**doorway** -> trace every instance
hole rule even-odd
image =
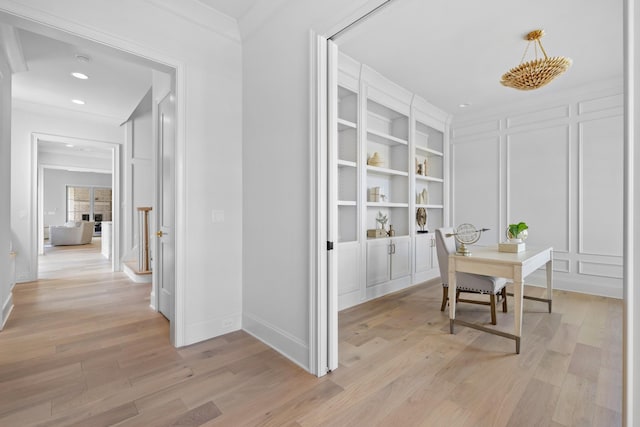
[[[28,157],[31,170],[26,172],[25,186],[31,183],[24,191],[25,204],[26,208],[19,213],[27,226],[23,229],[17,226],[13,237],[19,241],[20,252],[26,256],[24,274],[17,278],[19,282],[37,280],[37,265],[38,253],[41,249],[44,231],[39,224],[43,224],[42,199],[38,194],[39,170],[37,150],[38,143],[52,137],[61,141],[66,138],[52,132],[48,134],[35,132],[30,132],[31,144],[25,145],[31,148],[16,155]],[[121,50],[114,45],[106,42],[101,44],[92,41],[81,31],[72,36],[61,29],[53,29],[4,13],[0,13],[0,21],[12,26],[20,31],[31,32],[76,46],[78,51],[88,52],[95,47],[97,56],[113,55],[138,66],[147,67],[150,86],[157,81],[157,75],[165,75],[169,81],[177,80],[179,64],[175,66],[165,65],[168,61],[157,62],[152,59],[155,55],[148,52],[139,52],[145,56],[139,56]],[[90,145],[106,144],[111,153],[109,161],[113,178],[112,184],[113,194],[113,232],[112,259],[114,271],[120,271],[120,263],[123,258],[123,224],[130,219],[120,214],[136,206],[121,205],[121,201],[129,201],[128,193],[133,191],[133,179],[127,173],[134,169],[133,162],[128,162],[120,143],[99,141],[95,139],[75,137]],[[148,151],[148,180],[150,184],[148,189],[137,189],[152,195],[151,201],[155,200],[155,192],[163,192],[163,187],[155,185],[153,176],[157,173],[156,163],[158,159],[156,151],[157,140]],[[170,321],[172,343],[178,347],[183,341],[182,327],[174,324],[182,319]],[[153,261],[154,271],[160,274],[165,265],[154,256]],[[149,135],[153,137],[157,136],[153,129],[157,120],[157,115],[149,121]],[[170,258],[172,265],[168,267],[175,284],[175,258]],[[81,63],[93,60],[84,55],[75,55]],[[181,99],[175,89],[172,96],[178,103]],[[86,129],[80,130],[79,134],[92,134]],[[173,125],[178,126],[180,118],[176,117]],[[151,295],[157,295],[156,290],[152,288]],[[154,98],[154,112],[158,102]],[[171,87],[182,87],[174,82]],[[171,174],[174,180],[173,187],[175,187],[175,174]],[[115,124],[117,130],[122,120]],[[169,257],[164,257],[165,263],[169,262]],[[157,310],[157,305],[152,307]]]

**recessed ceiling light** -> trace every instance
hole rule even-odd
[[[75,147],[74,146],[73,144],[66,144],[66,147],[71,148]]]
[[[84,105],[85,103],[85,101],[78,99],[74,99],[70,102],[72,102],[78,105]]]
[[[87,63],[91,61],[91,58],[87,55],[80,54],[76,54],[75,56],[78,61],[83,63]]]
[[[85,80],[89,78],[86,74],[78,72],[72,72],[71,75],[76,78],[78,79]]]
[[[472,103],[463,103],[459,104],[459,107],[462,108],[466,108],[472,105],[470,104]]]

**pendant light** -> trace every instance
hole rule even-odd
[[[549,58],[542,45],[541,39],[544,35],[544,30],[534,30],[527,34],[524,38],[528,43],[523,55],[521,62],[518,66],[511,69],[503,75],[500,81],[502,85],[520,90],[533,90],[544,86],[563,73],[571,66],[572,60],[561,56]],[[523,62],[530,45],[534,41],[535,59],[527,62]],[[538,58],[538,46],[545,58]]]

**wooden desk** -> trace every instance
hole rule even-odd
[[[552,307],[552,248],[541,249],[531,248],[519,253],[511,253],[499,252],[496,245],[491,247],[471,247],[471,256],[463,256],[452,253],[449,257],[449,307],[450,327],[450,333],[454,333],[454,323],[473,328],[515,340],[516,346],[516,353],[520,354],[520,343],[522,327],[523,298],[547,302],[550,314]],[[456,319],[456,272],[465,272],[506,278],[513,281],[514,295],[514,333],[510,334]],[[523,296],[524,277],[546,264],[547,294],[548,299],[529,297]]]

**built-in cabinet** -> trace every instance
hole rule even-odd
[[[332,163],[337,184],[337,198],[335,202],[338,242],[335,248],[337,252],[339,309],[343,309],[368,300],[438,276],[433,230],[447,224],[447,167],[448,115],[421,98],[390,81],[372,69],[341,54],[339,60],[337,123],[335,158]],[[425,227],[418,226],[416,217],[419,207],[427,213]],[[380,226],[378,216],[386,217],[386,234],[372,235]]]

